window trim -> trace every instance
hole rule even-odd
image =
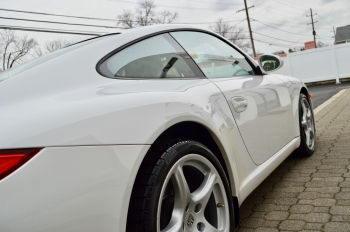
[[[111,79],[117,79],[140,80],[164,80],[169,79],[173,80],[181,78],[149,78],[131,77],[115,77],[113,78],[105,75],[101,72],[100,68],[103,62],[104,62],[108,59],[114,55],[130,46],[147,39],[155,36],[164,34],[168,34],[174,42],[180,46],[185,53],[189,56],[189,55],[186,51],[169,33],[174,32],[182,31],[199,32],[208,34],[217,38],[230,46],[244,56],[247,61],[252,67],[256,76],[263,75],[265,74],[261,70],[258,65],[254,64],[251,58],[247,56],[238,48],[232,43],[226,39],[220,36],[215,33],[208,31],[199,29],[185,28],[178,28],[176,29],[163,30],[140,37],[125,44],[117,48],[110,52],[101,59],[96,65],[96,71],[102,76]],[[182,78],[181,79],[208,79],[198,66],[196,62],[190,56],[190,58],[194,63],[199,72],[203,75],[199,77],[192,77]],[[222,77],[225,78],[233,78],[231,77]]]
[[[99,74],[107,78],[112,79],[117,79],[138,80],[151,80],[180,79],[180,80],[185,79],[189,80],[196,79],[205,79],[207,78],[200,69],[192,58],[188,54],[171,35],[167,32],[163,32],[159,33],[156,33],[148,35],[132,41],[116,49],[111,52],[106,56],[100,60],[96,66],[96,69]],[[183,57],[185,62],[195,75],[195,77],[179,77],[157,78],[135,77],[119,77],[121,76],[112,77],[107,75],[102,72],[101,67],[104,62],[121,51],[133,45],[142,41],[159,35],[163,35],[164,39],[177,51],[179,56]]]
[[[187,30],[187,31],[203,33],[210,35],[220,40],[225,43],[229,46],[236,50],[237,52],[241,54],[252,68],[255,74],[253,75],[256,76],[264,75],[261,70],[259,66],[254,63],[250,57],[245,55],[237,46],[226,39],[221,37],[214,33],[210,33],[205,31],[199,30]],[[234,76],[220,77],[210,78],[206,77],[209,79],[229,78],[242,77],[249,76],[247,75],[243,75],[239,76]],[[171,34],[171,32],[169,32],[170,36],[186,51],[182,46]],[[196,63],[192,57],[191,58],[200,70],[202,71],[198,64]],[[249,74],[250,77],[253,74]],[[171,31],[174,32],[178,32],[176,31]]]

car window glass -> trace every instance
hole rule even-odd
[[[101,64],[100,69],[101,72],[108,77],[117,78],[117,77],[140,78],[172,78],[195,77],[194,73],[181,55],[167,39],[166,36],[172,39],[168,34],[164,35],[159,35],[139,42],[126,48],[109,58]]]
[[[39,65],[55,58],[62,55],[90,44],[104,39],[112,35],[108,35],[104,36],[98,37],[77,43],[61,49],[55,51],[38,58],[34,59],[30,61],[14,67],[0,73],[0,82],[10,78],[22,72]]]
[[[231,77],[236,76],[253,75],[254,73],[252,68],[244,56],[235,49],[226,43],[219,39],[211,35],[205,33],[195,32],[173,32],[169,34],[171,34],[188,53],[194,60],[198,65],[202,71],[208,78]]]

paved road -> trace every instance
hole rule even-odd
[[[344,82],[340,84],[329,84],[325,85],[313,86],[308,87],[309,90],[311,95],[312,95],[312,99],[313,107],[316,108],[320,105],[338,92],[342,89],[346,88],[350,88],[350,82]]]
[[[242,232],[247,231],[266,231],[270,232],[279,231],[320,231],[333,232],[350,231],[350,142],[350,88],[329,105],[315,115],[317,131],[317,148],[312,157],[303,157],[292,155],[288,158],[245,200],[240,209],[240,226],[236,231]]]

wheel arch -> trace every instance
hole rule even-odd
[[[222,166],[227,177],[231,188],[231,195],[233,199],[234,209],[235,224],[237,227],[239,220],[239,208],[238,193],[235,184],[235,178],[229,160],[228,162],[227,154],[224,147],[215,133],[209,128],[204,125],[197,122],[189,121],[184,121],[175,124],[169,127],[160,134],[152,144],[149,150],[146,154],[141,164],[141,166],[145,159],[152,158],[151,155],[154,150],[161,146],[165,143],[176,143],[180,141],[187,140],[193,140],[199,142],[203,144],[211,150],[217,158]]]
[[[308,90],[303,86],[300,91],[300,93],[302,93],[306,96],[308,96]]]
[[[225,173],[229,179],[231,189],[233,196],[237,193],[234,184],[234,180],[231,180],[233,174],[231,170],[230,165],[227,158],[226,159],[227,155],[223,146],[218,138],[215,133],[205,126],[199,123],[190,121],[186,121],[175,124],[168,128],[161,134],[158,137],[151,146],[151,148],[157,146],[162,143],[166,141],[174,140],[176,142],[182,140],[194,140],[199,142],[203,144],[207,147],[213,152],[220,162],[220,163],[224,169]]]

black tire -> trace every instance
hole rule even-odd
[[[192,195],[199,191],[198,185],[205,180],[211,178],[204,178],[199,170],[195,170],[194,166],[176,166],[184,161],[190,163],[193,161],[203,162],[214,168],[220,178],[220,184],[215,184],[215,196],[222,196],[221,199],[226,198],[227,206],[218,206],[212,191],[206,207],[201,210],[202,218],[211,218],[207,222],[220,224],[217,214],[215,219],[215,212],[219,212],[219,207],[223,207],[222,212],[228,212],[229,214],[223,214],[229,222],[224,224],[229,226],[230,231],[234,231],[234,216],[232,196],[229,184],[224,171],[220,163],[213,153],[206,147],[199,142],[191,141],[178,142],[173,145],[165,145],[161,148],[151,149],[149,153],[144,160],[137,175],[132,192],[128,213],[126,231],[141,231],[145,232],[150,231],[158,231],[158,224],[161,230],[170,225],[169,222],[174,217],[172,212],[180,212],[174,210],[179,201],[187,204],[183,213],[181,224],[184,230],[186,226],[192,230],[194,226],[200,227],[200,217],[196,218],[197,209],[198,203],[189,203],[181,197],[176,196],[181,188],[175,187],[178,182],[174,182],[175,174],[172,174],[173,170],[178,170],[177,167],[181,167],[184,176],[188,187]],[[194,209],[195,213],[189,212],[191,208],[191,204],[197,204]],[[227,195],[220,195],[219,192],[225,193]],[[157,215],[161,218],[157,222]],[[162,195],[162,201],[159,200]],[[198,191],[194,192],[195,188]]]
[[[311,103],[310,102],[308,98],[302,93],[301,93],[299,97],[299,120],[300,138],[301,142],[299,147],[296,151],[297,154],[301,156],[311,156],[314,152],[316,148],[316,132],[314,116]],[[310,117],[306,119],[305,115],[308,112],[305,112],[305,106],[308,107]],[[307,138],[306,127],[310,128],[312,132],[309,133],[309,141]],[[305,123],[306,120],[306,125]]]

